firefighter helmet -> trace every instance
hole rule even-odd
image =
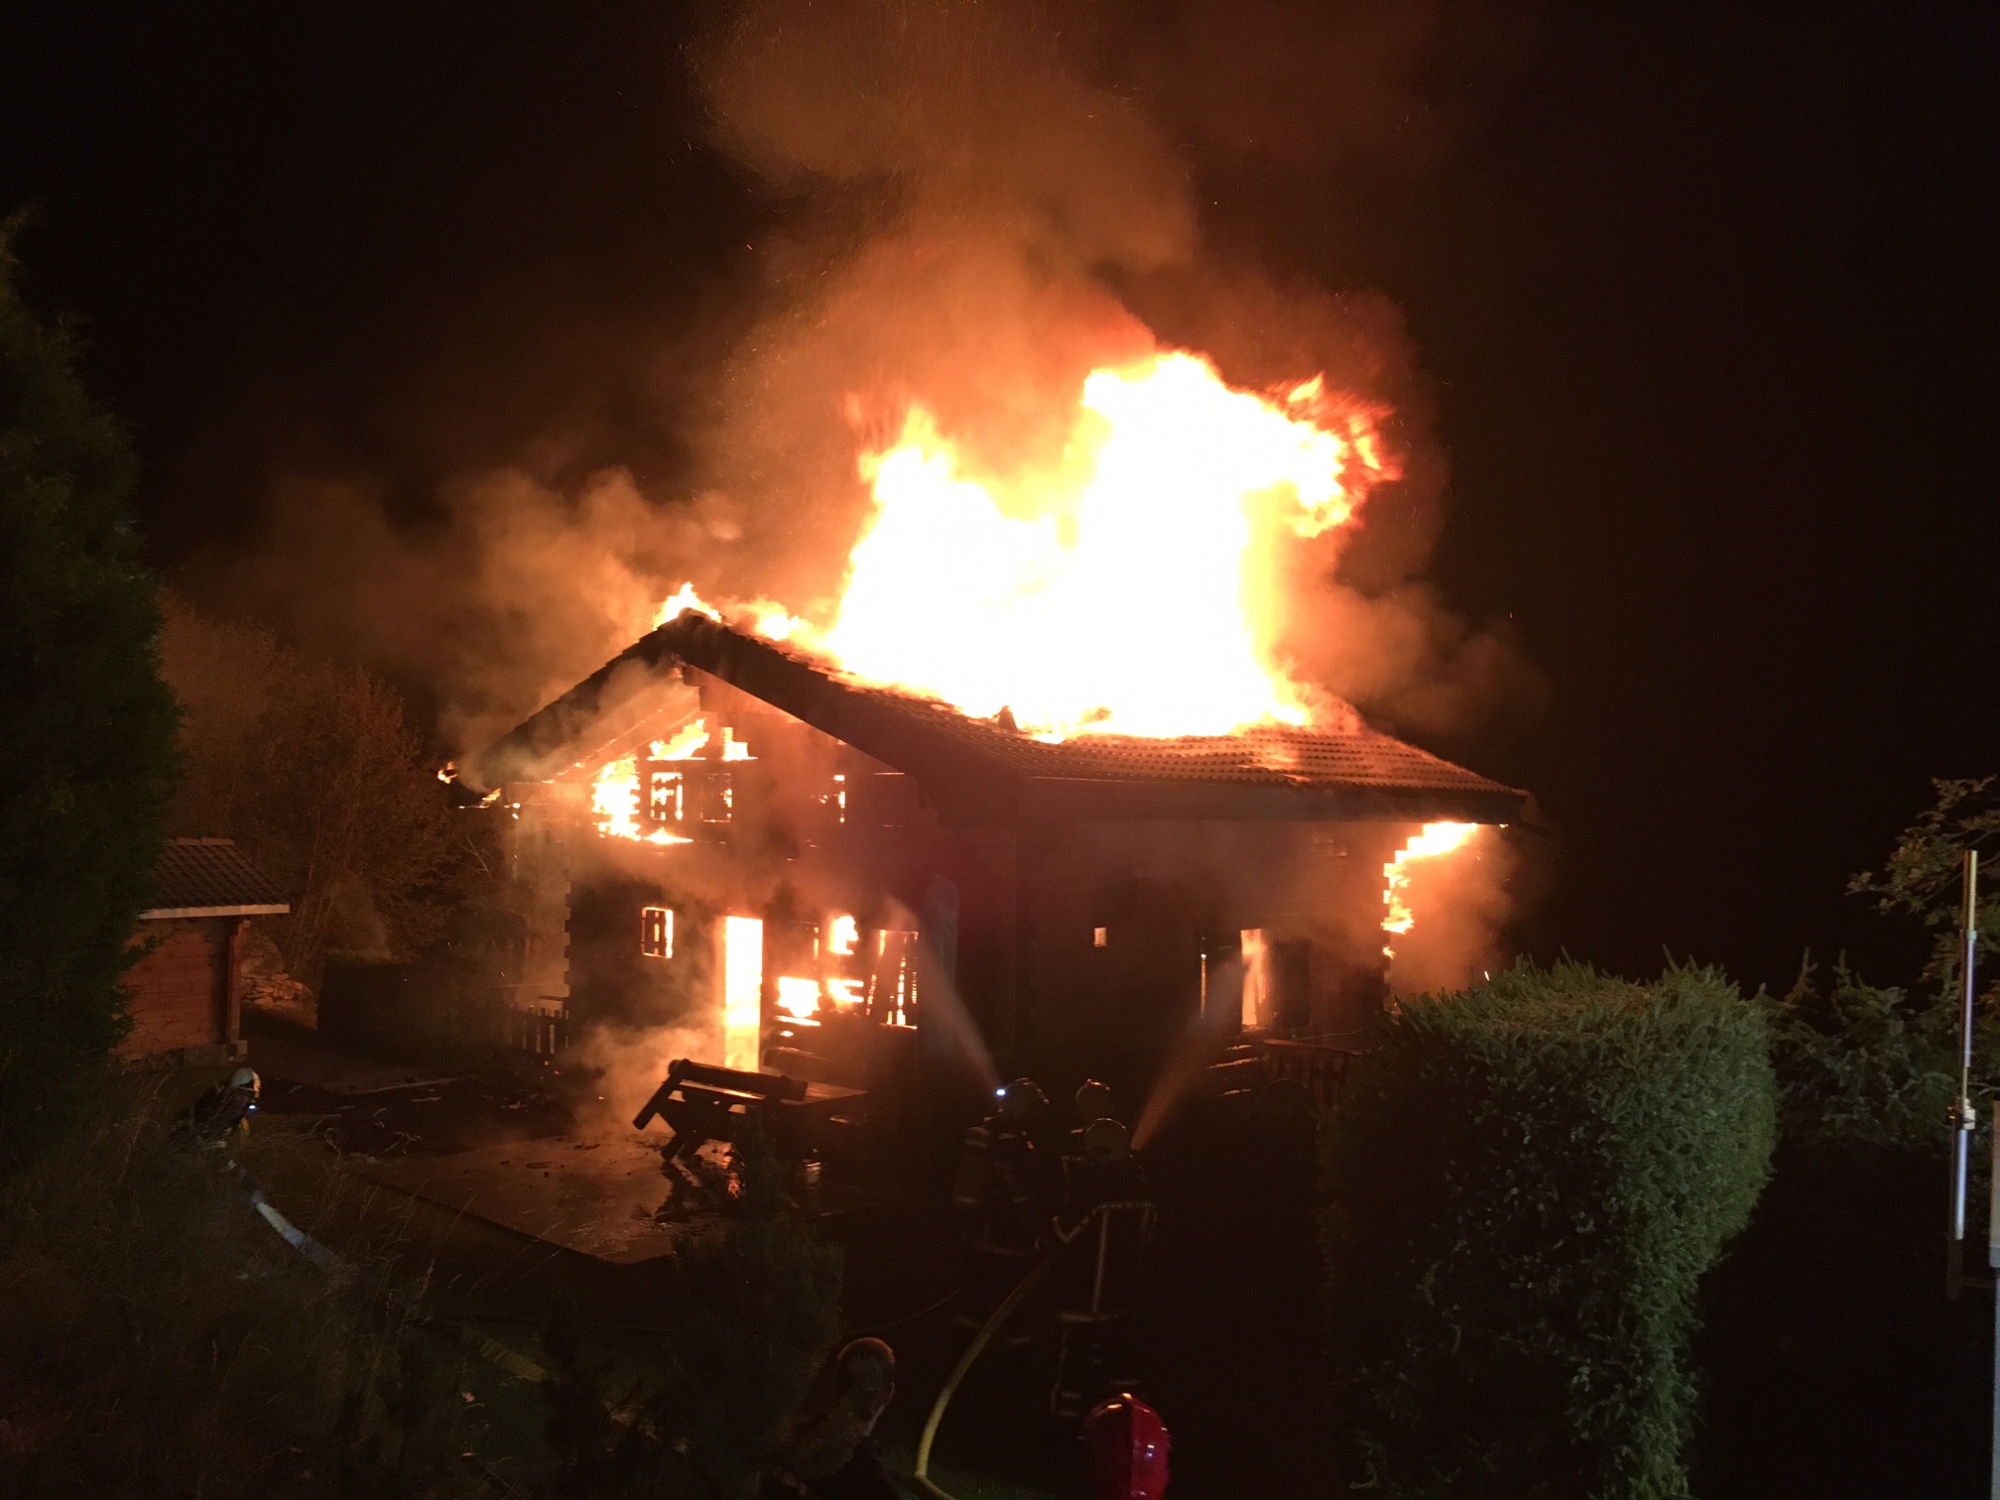
[[[1086,1443],[1090,1500],[1159,1500],[1165,1493],[1169,1478],[1170,1434],[1156,1411],[1129,1393],[1122,1393],[1094,1409],[1084,1421],[1083,1436]]]
[[[1120,1121],[1108,1118],[1097,1118],[1086,1125],[1081,1132],[1081,1143],[1085,1158],[1093,1163],[1108,1164],[1125,1159],[1131,1155],[1131,1144],[1128,1130]]]
[[[228,1091],[246,1090],[255,1097],[261,1093],[261,1081],[257,1073],[251,1068],[243,1067],[236,1070],[228,1081],[227,1087]]]
[[[1096,1079],[1087,1079],[1075,1093],[1075,1106],[1079,1120],[1085,1124],[1097,1119],[1111,1117],[1113,1108],[1113,1097],[1111,1088]]]
[[[1031,1079],[1023,1077],[1015,1080],[1000,1090],[1000,1112],[1005,1117],[1018,1120],[1030,1118],[1047,1106],[1047,1098],[1040,1086]]]

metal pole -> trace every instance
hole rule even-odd
[[[1988,1264],[1993,1273],[1995,1288],[1994,1308],[1995,1368],[1992,1404],[1990,1478],[1990,1500],[2000,1500],[2000,1100],[1993,1104],[1992,1166],[1989,1188]]]
[[[1976,997],[1978,851],[1969,849],[1963,853],[1963,983],[1960,1020],[1958,1089],[1953,1112],[1950,1215],[1946,1295],[1955,1299],[1962,1285],[1962,1254],[1965,1235],[1968,1161],[1970,1139],[1977,1122],[1970,1099],[1970,1079]]]

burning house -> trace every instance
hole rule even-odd
[[[1183,1036],[1353,1036],[1384,1003],[1401,863],[1517,817],[1525,796],[1346,718],[1334,728],[1268,725],[1217,736],[1031,735],[1006,710],[982,719],[938,700],[855,680],[831,665],[688,608],[489,747],[466,773],[515,813],[531,915],[522,1001],[563,1013],[571,1024],[677,1028],[676,1054],[894,1094],[933,1067],[994,1077],[1026,1071],[1057,1087],[1093,1074],[1131,1095],[1149,1089]]]
[[[1032,1074],[1053,1088],[1096,1075],[1129,1099],[1152,1089],[1169,1059],[1241,1038],[1357,1037],[1388,998],[1389,948],[1410,925],[1412,871],[1520,814],[1525,795],[1378,732],[1296,667],[1302,590],[1323,588],[1362,504],[1398,467],[1376,433],[1379,412],[1312,381],[1262,393],[1231,388],[1201,356],[1165,349],[1082,377],[1060,447],[995,463],[913,401],[875,449],[857,432],[857,472],[870,494],[833,598],[820,598],[816,625],[767,602],[715,611],[686,589],[660,609],[651,632],[477,756],[464,776],[515,817],[526,946],[520,1001],[555,1025],[672,1030],[671,1055],[892,1095],[911,1078]]]

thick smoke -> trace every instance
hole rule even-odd
[[[1391,992],[1398,1000],[1421,994],[1453,991],[1480,982],[1482,975],[1505,962],[1507,926],[1518,905],[1518,877],[1522,862],[1520,852],[1500,830],[1481,829],[1464,848],[1445,858],[1417,861],[1407,867],[1407,882],[1401,897],[1415,919],[1410,931],[1392,937]]]
[[[587,1029],[564,1058],[565,1063],[595,1072],[595,1090],[581,1102],[574,1128],[581,1134],[602,1140],[631,1135],[634,1117],[661,1085],[675,1061],[689,1057],[706,1058],[720,1055],[716,1040],[709,1029],[670,1025],[624,1026],[608,1023]]]
[[[1003,475],[1052,463],[1083,374],[1167,343],[1202,350],[1236,383],[1266,389],[1324,372],[1331,385],[1385,411],[1401,478],[1376,490],[1354,532],[1293,552],[1291,626],[1279,644],[1300,675],[1359,705],[1389,728],[1449,733],[1538,702],[1541,682],[1502,630],[1471,628],[1419,580],[1441,527],[1446,464],[1429,428],[1429,397],[1398,311],[1382,297],[1275,284],[1252,267],[1202,250],[1191,139],[1213,135],[1230,79],[1295,68],[1297,55],[1339,57],[1337,76],[1358,81],[1313,130],[1275,135],[1285,155],[1371,151],[1395,105],[1408,119],[1408,74],[1437,26],[1428,7],[1381,7],[1370,14],[1263,7],[1249,27],[1223,26],[1212,8],[1183,8],[1175,25],[1110,28],[1081,8],[883,1],[837,7],[770,0],[746,8],[696,54],[719,140],[773,188],[845,206],[771,251],[780,307],[728,362],[719,422],[702,439],[717,489],[736,497],[750,519],[735,588],[829,609],[867,500],[854,470],[857,446],[892,431],[907,400],[921,398],[979,468]],[[1394,149],[1420,156],[1440,150],[1447,128],[1435,119]],[[1266,89],[1252,117],[1283,113]]]
[[[1397,309],[1381,296],[1271,280],[1242,232],[1204,233],[1204,172],[1247,160],[1318,178],[1418,167],[1450,146],[1453,59],[1509,34],[1487,7],[1478,26],[1431,4],[1093,6],[948,0],[749,0],[689,47],[713,146],[736,161],[774,210],[758,244],[762,312],[718,359],[712,327],[676,346],[665,332],[633,331],[661,348],[616,362],[632,370],[685,366],[653,392],[649,425],[675,428],[688,462],[665,484],[610,468],[578,479],[559,433],[525,433],[518,465],[451,484],[422,525],[395,520],[366,483],[299,478],[280,487],[270,534],[229,587],[310,644],[336,648],[433,693],[449,739],[469,750],[595,667],[647,626],[660,599],[686,579],[709,595],[774,598],[826,621],[866,505],[855,455],[895,430],[908,401],[921,399],[976,466],[1004,477],[1052,463],[1085,372],[1168,344],[1205,351],[1235,383],[1263,388],[1324,371],[1331,385],[1384,410],[1401,477],[1374,492],[1357,527],[1290,557],[1291,627],[1279,644],[1301,677],[1321,684],[1388,728],[1448,736],[1538,702],[1541,682],[1503,631],[1468,625],[1421,580],[1442,522],[1447,466],[1431,431],[1427,388]]]
[[[502,470],[451,486],[441,498],[441,515],[420,526],[393,523],[378,495],[357,482],[297,479],[280,486],[264,546],[230,569],[230,591],[266,616],[284,618],[293,637],[324,654],[354,657],[435,694],[442,733],[458,749],[478,748],[607,660],[649,627],[660,602],[705,550],[738,534],[726,514],[699,504],[665,508],[649,503],[623,471],[605,471],[567,494],[516,470]]]

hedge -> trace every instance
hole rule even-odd
[[[1383,1045],[1356,1064],[1322,1131],[1323,1241],[1327,1264],[1326,1307],[1337,1379],[1337,1417],[1355,1484],[1387,1497],[1542,1497],[1651,1500],[1688,1494],[1682,1458],[1696,1403],[1687,1357],[1699,1280],[1746,1221],[1768,1175],[1777,1098],[1764,1019],[1718,971],[1673,967],[1655,984],[1636,984],[1565,962],[1547,969],[1523,964],[1468,992],[1407,1003],[1387,1025]]]

